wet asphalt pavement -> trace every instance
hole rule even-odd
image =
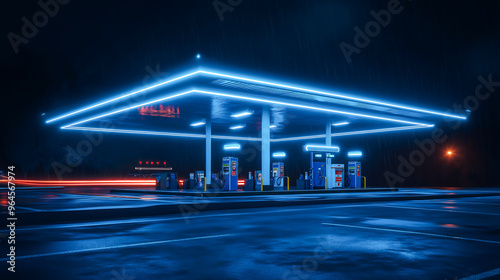
[[[495,280],[500,276],[500,196],[487,197],[387,202],[336,204],[215,211],[189,212],[179,214],[90,222],[24,226],[20,220],[16,232],[16,273],[7,273],[6,256],[2,253],[0,279],[262,279],[458,279],[486,272]],[[126,201],[144,200],[124,197],[114,199],[121,202]],[[181,200],[186,198],[158,198],[157,201]],[[6,243],[1,243],[2,252],[7,251]]]

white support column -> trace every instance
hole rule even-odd
[[[329,185],[325,187],[332,186],[333,186],[334,182],[334,172],[331,168],[332,162],[332,158],[327,157],[326,160],[326,164],[325,169],[326,167],[325,173],[327,180],[327,185]],[[332,122],[327,120],[326,125],[326,132],[325,145],[327,146],[331,146],[331,138]]]
[[[331,121],[327,121],[326,126],[326,132],[325,145],[327,146],[331,146],[331,137],[332,123]],[[328,167],[331,165],[332,159],[330,158],[326,158],[326,163]]]
[[[326,137],[325,142],[326,146],[331,146],[331,133],[332,125],[331,121],[327,121],[326,126]]]
[[[207,119],[205,126],[206,130],[206,168],[205,173],[206,183],[207,185],[211,184],[211,153],[211,146],[212,142],[211,133],[211,120]]]
[[[262,125],[261,129],[262,133],[262,175],[263,185],[270,185],[270,173],[271,169],[270,162],[270,115],[269,108],[265,107],[264,106],[262,114]]]

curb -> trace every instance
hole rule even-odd
[[[361,188],[362,189],[340,189],[326,190],[322,189],[312,190],[300,190],[278,191],[231,191],[233,192],[226,191],[222,191],[216,192],[212,191],[208,192],[204,192],[200,190],[186,191],[151,190],[116,189],[109,190],[112,193],[126,193],[143,194],[166,195],[193,196],[191,197],[230,197],[249,196],[272,195],[282,195],[305,194],[314,194],[337,193],[349,193],[372,192],[393,191],[397,192],[399,190],[396,188],[369,188],[365,189]]]
[[[398,201],[413,200],[446,199],[472,197],[477,197],[500,196],[500,193],[481,193],[430,195],[396,196],[361,198],[324,199],[293,201],[251,201],[195,203],[159,205],[130,208],[95,209],[87,210],[59,211],[46,211],[21,213],[17,214],[19,220],[24,225],[54,224],[72,222],[83,222],[104,220],[134,218],[141,217],[161,215],[176,214],[191,215],[203,211],[210,211],[276,207],[282,207],[312,205],[325,204],[338,204],[368,202]]]

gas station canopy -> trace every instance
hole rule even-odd
[[[324,90],[256,77],[252,77],[210,69],[197,68],[148,87],[136,89],[118,96],[48,119],[46,123],[60,123],[63,130],[78,130],[180,137],[205,138],[205,134],[201,127],[209,120],[212,125],[212,138],[254,141],[261,141],[262,108],[270,108],[270,142],[306,140],[325,137],[325,122],[331,122],[333,126],[332,137],[405,130],[431,128],[437,122],[447,119],[465,120],[464,116],[354,96],[331,90]]]
[[[315,139],[324,139],[325,145],[318,148],[339,151],[338,147],[331,147],[332,137],[344,136],[428,128],[434,127],[434,123],[446,119],[466,120],[464,116],[354,96],[331,90],[318,89],[290,83],[202,68],[197,68],[153,85],[133,90],[123,94],[61,115],[47,120],[47,124],[60,123],[62,129],[101,132],[199,138],[205,138],[206,183],[211,184],[211,162],[212,139],[225,139],[261,142],[262,170],[270,170],[271,142],[295,141]],[[264,185],[270,185],[270,174],[262,171],[262,181]]]

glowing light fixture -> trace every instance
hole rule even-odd
[[[206,123],[206,121],[204,120],[196,122],[190,124],[190,126],[196,127],[197,126],[205,125]]]
[[[347,125],[350,123],[348,122],[341,122],[332,124],[334,126],[342,126]]]
[[[340,150],[338,146],[330,146],[312,145],[305,145],[304,148],[305,151],[312,152],[339,152]]]
[[[276,128],[278,126],[276,125],[271,125],[270,128]]]
[[[284,152],[276,152],[271,155],[275,158],[284,158],[286,157],[286,153]]]
[[[238,144],[227,144],[225,145],[224,146],[224,150],[240,150],[241,148],[242,147]]]
[[[252,115],[253,113],[254,112],[246,111],[245,112],[241,112],[234,114],[231,115],[231,117],[236,118],[238,118]]]
[[[348,153],[348,157],[358,157],[362,156],[362,152],[360,151],[351,151],[349,152]]]
[[[196,56],[197,59],[201,59],[201,54],[198,53]]]
[[[232,126],[228,129],[234,130],[241,129],[245,127],[245,125],[234,125],[236,126]]]

